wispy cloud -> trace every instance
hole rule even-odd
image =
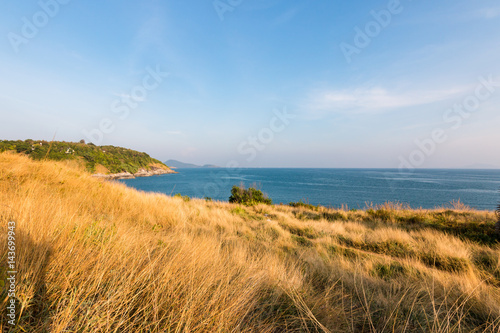
[[[282,25],[287,23],[291,21],[297,14],[299,10],[297,7],[296,7],[288,10],[274,19],[274,24],[277,25]]]
[[[489,8],[483,8],[477,11],[476,13],[476,17],[488,19],[492,19],[500,16],[500,7],[491,7]]]
[[[404,92],[393,91],[380,87],[365,87],[340,90],[329,90],[317,91],[310,93],[303,107],[310,112],[317,115],[332,113],[352,113],[356,114],[389,112],[398,109],[429,104],[450,99],[464,93],[469,88],[463,87],[452,88],[447,90],[439,90]]]

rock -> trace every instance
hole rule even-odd
[[[132,179],[136,177],[131,173],[127,172],[121,172],[123,173],[109,174],[102,174],[100,173],[91,175],[94,177],[108,179]]]
[[[175,171],[152,166],[149,170],[143,168],[139,169],[136,173],[133,174],[129,172],[125,172],[113,174],[106,174],[98,173],[91,176],[105,179],[133,179],[137,177],[148,177],[158,175],[176,173]]]

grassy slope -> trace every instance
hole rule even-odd
[[[127,172],[136,173],[140,168],[149,169],[153,166],[167,169],[167,166],[158,160],[152,158],[147,154],[124,148],[112,146],[97,146],[90,144],[57,141],[49,142],[39,140],[13,141],[0,141],[0,152],[7,151],[14,151],[28,155],[37,161],[46,158],[53,160],[68,160],[82,162],[86,169],[92,173],[96,172],[113,173]]]
[[[250,331],[257,332],[309,331],[354,332],[420,332],[497,331],[500,327],[500,250],[490,237],[484,240],[469,236],[462,225],[487,230],[495,223],[494,213],[465,210],[404,210],[392,205],[371,211],[315,210],[302,207],[276,206],[243,207],[226,203],[168,197],[164,195],[139,192],[120,184],[99,180],[62,162],[46,161],[36,162],[24,156],[2,153],[0,157],[0,206],[1,234],[6,235],[6,221],[17,221],[18,297],[22,311],[20,325],[27,332],[163,332],[173,331],[210,332]],[[0,239],[1,263],[5,262],[6,236]],[[438,229],[450,231],[456,226],[463,239],[449,235]],[[0,312],[5,315],[5,303],[1,303]]]

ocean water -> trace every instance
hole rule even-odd
[[[247,186],[253,185],[264,192],[276,203],[285,203],[301,201],[332,207],[339,207],[344,204],[351,208],[364,208],[366,203],[381,204],[389,201],[409,204],[413,208],[430,208],[448,206],[452,200],[460,200],[465,204],[480,210],[494,210],[500,200],[500,170],[416,170],[410,173],[402,173],[395,169],[274,169],[258,168],[246,169],[201,168],[197,169],[177,169],[178,174],[170,174],[153,177],[119,180],[127,185],[143,191],[157,192],[174,195],[178,193],[192,197],[204,198],[209,197],[215,200],[228,201],[232,186],[243,184]]]

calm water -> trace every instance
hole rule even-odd
[[[179,174],[173,174],[127,180],[120,180],[124,183],[139,190],[172,194],[180,193],[192,197],[210,197],[216,200],[228,200],[232,186],[242,184],[253,185],[267,193],[274,203],[286,203],[302,200],[308,203],[336,207],[346,204],[351,208],[364,208],[366,202],[380,204],[389,201],[407,203],[414,207],[432,208],[449,204],[453,200],[460,200],[466,204],[477,209],[494,210],[500,198],[500,170],[418,170],[411,173],[401,173],[393,169],[241,169],[237,170],[223,169],[178,169]]]

